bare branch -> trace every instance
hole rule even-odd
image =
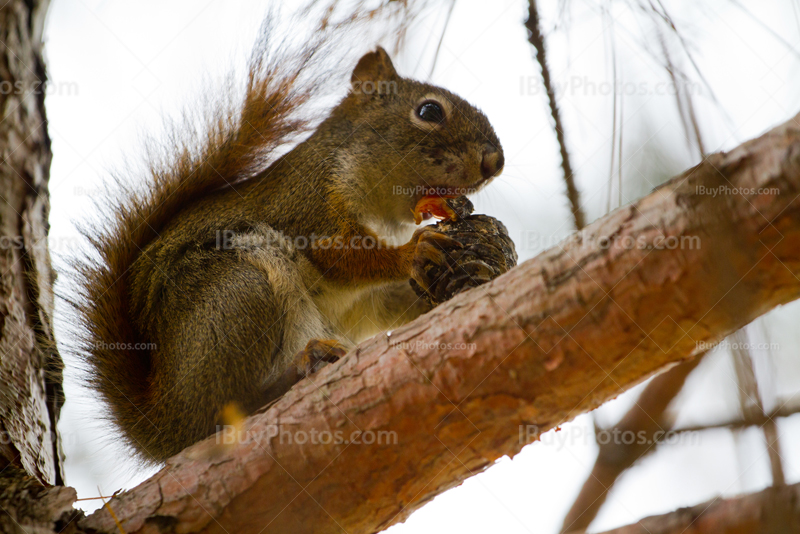
[[[722,429],[735,431],[755,426],[762,427],[767,423],[776,419],[789,417],[800,413],[800,404],[783,403],[780,408],[776,409],[765,415],[756,413],[747,418],[740,418],[728,421],[712,424],[684,427],[678,428],[673,430],[674,433],[684,433],[697,432]]]
[[[768,33],[790,53],[797,59],[800,59],[800,52],[789,42],[785,39],[771,27],[753,14],[751,11],[738,0],[729,0],[746,14],[764,30]]]
[[[774,420],[766,418],[755,372],[754,363],[749,348],[750,344],[747,333],[744,329],[737,332],[732,336],[734,340],[731,350],[734,360],[734,366],[737,377],[741,410],[745,420],[750,420],[757,418],[765,420],[761,426],[765,437],[770,465],[773,485],[785,485],[784,469],[778,449],[779,447],[777,430]]]
[[[445,34],[449,25],[455,5],[455,0],[451,0],[451,3],[447,13],[445,21],[433,58],[433,62],[431,66],[429,74],[429,78],[432,78],[439,57]]]
[[[63,400],[62,373],[63,364],[55,344],[52,321],[54,305],[52,285],[54,278],[47,241],[49,204],[47,186],[52,155],[44,104],[44,87],[47,79],[42,52],[42,36],[45,15],[49,2],[45,0],[25,1],[14,0],[4,3],[0,11],[0,70],[3,82],[24,90],[0,92],[0,107],[6,111],[0,125],[0,145],[4,154],[0,162],[0,469],[12,465],[22,469],[41,483],[62,484],[62,457],[57,431],[57,424]]]
[[[653,379],[644,390],[634,405],[614,428],[615,435],[625,435],[630,432],[635,436],[642,436],[648,439],[637,439],[629,443],[618,440],[610,440],[598,443],[599,451],[591,472],[584,483],[579,494],[564,519],[561,532],[587,529],[605,502],[608,492],[619,476],[645,455],[656,449],[657,440],[653,439],[657,432],[665,432],[671,428],[671,422],[665,420],[665,414],[674,397],[681,391],[686,379],[700,361],[701,355],[695,359],[677,366]]]
[[[761,492],[730,499],[716,499],[688,508],[683,508],[667,514],[645,518],[635,524],[608,531],[602,534],[690,534],[713,533],[742,533],[781,534],[800,531],[800,484],[796,485],[769,488]]]
[[[551,113],[554,121],[554,129],[560,149],[563,173],[575,226],[579,230],[585,226],[585,217],[580,204],[579,194],[575,182],[565,138],[564,130],[557,101],[557,96],[552,85],[550,71],[548,67],[545,43],[541,30],[538,10],[536,0],[529,0],[529,16],[525,25],[529,32],[529,41],[536,50],[536,58],[541,68],[542,81],[547,95]]]

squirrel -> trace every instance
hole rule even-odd
[[[95,253],[79,265],[81,298],[78,308],[85,333],[81,344],[93,387],[109,407],[109,415],[135,454],[144,462],[161,462],[216,431],[221,411],[233,402],[248,414],[283,395],[296,382],[342,356],[359,341],[417,318],[432,306],[412,291],[410,279],[424,285],[423,266],[439,262],[451,239],[428,225],[415,229],[413,207],[427,193],[478,191],[501,172],[505,161],[501,145],[485,114],[445,89],[399,76],[387,52],[381,47],[361,57],[352,71],[350,91],[305,139],[288,151],[265,162],[292,139],[300,125],[291,115],[294,106],[308,96],[291,86],[299,76],[279,72],[283,65],[255,58],[241,106],[213,117],[199,147],[179,145],[167,162],[151,163],[150,178],[140,193],[125,187],[104,228],[87,232]]]

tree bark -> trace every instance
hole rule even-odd
[[[608,531],[602,534],[711,534],[790,534],[800,532],[800,484],[791,486],[771,487],[761,492],[732,499],[722,500],[718,498],[689,508],[683,508],[667,514],[645,518],[635,524]]]
[[[186,531],[221,532],[375,532],[400,521],[441,492],[484,470],[503,455],[513,456],[540,434],[592,409],[655,374],[692,357],[770,309],[800,297],[800,116],[727,153],[715,154],[632,205],[617,210],[562,243],[490,283],[460,295],[408,325],[365,342],[338,363],[299,383],[283,398],[248,420],[232,446],[220,445],[221,433],[170,459],[165,468],[138,487],[111,500],[110,505],[128,533]],[[98,532],[117,532],[108,510],[101,510],[79,523]]]
[[[85,532],[78,529],[76,520],[84,514],[72,507],[77,497],[74,488],[62,486],[46,487],[16,466],[7,466],[0,474],[0,508],[3,512],[0,516],[0,532],[7,534],[40,534],[54,532],[61,534],[71,534]]]
[[[0,146],[3,150],[0,165],[0,468],[16,466],[41,483],[62,484],[61,457],[56,425],[63,400],[61,385],[62,362],[57,352],[52,332],[53,298],[52,286],[54,279],[47,243],[49,199],[47,190],[51,153],[44,106],[45,72],[42,56],[42,32],[48,0],[27,1],[11,0],[0,8],[0,106],[4,112],[0,124]]]

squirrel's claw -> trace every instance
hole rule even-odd
[[[411,277],[420,287],[427,291],[435,284],[436,280],[431,279],[428,275],[432,264],[449,270],[448,253],[464,247],[461,243],[436,230],[431,226],[421,228],[415,232],[414,237],[416,244],[412,266]]]
[[[457,242],[459,246],[450,248],[442,244],[444,261],[440,262],[435,258],[419,256],[419,261],[415,261],[412,276],[412,287],[418,295],[428,299],[432,307],[451,298],[458,293],[486,283],[507,271],[516,264],[517,257],[513,245],[504,226],[493,218],[482,215],[477,215],[455,221],[440,222],[429,230],[435,235],[434,242],[438,244],[447,243],[442,238]]]
[[[298,382],[318,371],[327,364],[336,362],[346,354],[346,350],[337,340],[329,339],[312,339],[307,343],[306,347],[297,353],[293,361],[278,378],[263,390],[261,399],[262,405],[268,405],[282,396]]]
[[[308,376],[318,371],[328,363],[333,363],[345,356],[347,351],[337,340],[329,339],[313,339],[309,341],[304,349],[297,353],[294,362],[295,367],[301,378]]]

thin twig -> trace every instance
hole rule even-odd
[[[612,63],[612,75],[614,91],[613,90],[612,113],[612,141],[610,159],[608,186],[606,205],[606,213],[611,212],[611,201],[613,186],[613,175],[617,134],[617,103],[618,95],[616,90],[617,86],[617,71],[616,50],[613,29],[611,31],[610,43]],[[603,18],[609,18],[608,26],[613,28],[613,18],[609,17],[607,9],[602,9]]]
[[[623,154],[623,141],[624,119],[624,91],[620,91],[619,129],[618,150],[617,167],[618,165],[618,207],[622,206],[622,189],[623,185],[622,178]]]
[[[796,59],[800,59],[800,51],[794,48],[791,43],[790,43],[780,35],[772,28],[759,19],[738,0],[729,0],[735,5],[749,16],[763,29],[769,33],[773,38],[781,44],[794,55]]]
[[[785,405],[780,408],[772,411],[766,415],[754,414],[750,414],[749,416],[712,424],[681,427],[672,430],[674,434],[685,433],[701,432],[713,430],[725,430],[736,431],[746,429],[752,427],[762,427],[770,421],[780,418],[785,418],[800,414],[800,405]]]
[[[429,78],[432,78],[437,62],[445,34],[450,22],[455,5],[455,0],[452,0],[445,21],[436,49],[434,56],[432,65],[430,71]]]
[[[654,12],[658,14],[667,24],[671,31],[673,32],[692,66],[698,78],[704,85],[712,102],[714,103],[727,123],[733,128],[733,122],[729,114],[725,111],[710,84],[699,67],[683,35],[677,28],[673,20],[660,0],[656,0],[661,8],[661,13],[653,7]]]
[[[555,123],[554,127],[561,154],[563,172],[567,190],[567,196],[570,203],[575,226],[579,230],[585,226],[585,217],[580,204],[579,193],[574,181],[574,177],[566,144],[563,125],[561,119],[555,92],[552,86],[551,77],[547,62],[546,48],[540,25],[540,20],[536,0],[529,0],[529,17],[525,24],[529,32],[529,41],[536,50],[536,59],[540,66],[543,84],[548,97],[551,114]]]
[[[741,410],[745,421],[759,418],[764,420],[762,427],[766,442],[768,456],[770,461],[771,472],[774,487],[785,485],[784,469],[782,464],[782,460],[778,451],[779,446],[777,430],[774,420],[766,416],[754,369],[754,363],[749,348],[749,339],[746,331],[743,329],[733,334],[734,343],[731,350],[738,382]]]
[[[605,501],[610,489],[619,477],[638,460],[651,451],[655,450],[656,440],[637,440],[631,443],[617,440],[611,440],[598,444],[600,449],[591,472],[585,481],[578,496],[573,503],[562,524],[561,532],[582,531],[587,528],[594,519]],[[666,416],[667,409],[674,398],[682,389],[686,379],[691,372],[699,363],[702,355],[693,360],[680,365],[654,378],[643,391],[634,405],[612,429],[605,429],[605,434],[624,435],[630,432],[635,436],[653,436],[658,432],[668,432],[671,427],[671,421]]]
[[[675,97],[676,105],[681,122],[684,128],[684,133],[688,147],[692,150],[692,137],[693,137],[701,159],[705,154],[705,150],[704,146],[692,103],[692,99],[691,95],[684,95],[682,91],[682,86],[679,82],[675,67],[672,61],[663,33],[659,30],[659,42],[661,46],[665,63],[665,67],[675,89]],[[686,101],[686,108],[684,108],[684,97]],[[692,128],[690,131],[690,124]]]

